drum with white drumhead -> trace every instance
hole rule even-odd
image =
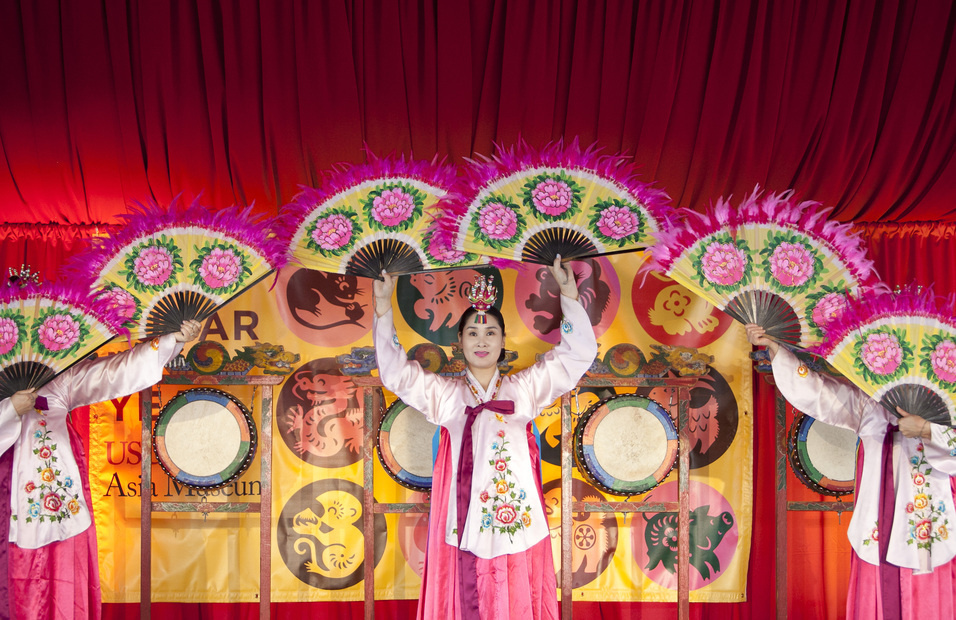
[[[250,465],[255,454],[257,442],[256,426],[250,412],[242,402],[226,392],[209,388],[195,388],[179,392],[162,408],[155,422],[153,449],[160,466],[173,479],[186,486],[199,489],[214,489],[224,486],[239,477]]]
[[[379,459],[389,476],[403,486],[412,490],[427,492],[431,491],[434,455],[433,450],[433,438],[439,427],[428,421],[420,411],[407,405],[399,399],[390,406],[383,416],[377,436],[377,443]]]
[[[853,431],[821,422],[800,412],[791,424],[788,441],[788,459],[792,470],[798,480],[813,491],[830,496],[840,496],[853,493],[855,480],[857,437]]]
[[[655,401],[635,394],[622,394],[613,396],[596,403],[583,414],[577,424],[574,435],[574,451],[578,465],[588,480],[606,492],[618,495],[630,496],[647,492],[662,482],[677,462],[679,443],[677,429],[667,410]]]

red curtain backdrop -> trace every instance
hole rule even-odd
[[[633,154],[648,179],[656,180],[682,207],[701,208],[722,194],[741,196],[758,184],[776,190],[790,189],[834,207],[839,219],[899,221],[956,220],[956,98],[956,5],[947,1],[711,1],[634,2],[630,0],[442,1],[247,1],[6,0],[0,4],[0,200],[6,222],[111,224],[129,202],[200,194],[212,206],[252,203],[270,213],[337,161],[361,161],[365,145],[375,153],[407,152],[421,158],[446,157],[455,162],[525,138],[534,145],[565,138]]]
[[[742,196],[758,184],[774,191],[788,189],[834,207],[837,219],[858,221],[880,273],[891,286],[913,281],[952,293],[956,212],[956,5],[948,1],[818,2],[611,1],[447,2],[350,1],[128,2],[124,0],[5,0],[0,9],[0,268],[29,264],[49,280],[81,240],[112,225],[128,203],[153,199],[165,204],[179,193],[217,207],[243,203],[270,214],[337,161],[361,162],[366,153],[404,152],[419,158],[444,157],[455,164],[524,138],[534,145],[575,137],[611,152],[627,151],[679,206],[701,209],[721,195]],[[693,618],[767,618],[774,614],[774,441],[772,393],[758,380],[755,445],[755,524],[747,603],[691,605]],[[793,617],[842,617],[847,518],[803,516],[791,517],[790,529],[804,531],[800,562],[816,570],[790,570],[789,600]],[[672,618],[673,605],[579,603],[576,618]],[[201,606],[156,607],[159,617],[254,618],[255,606]],[[360,617],[359,604],[276,605],[273,618],[318,612],[332,618]],[[412,617],[415,601],[379,603],[379,617]],[[107,618],[137,617],[137,606],[107,605]]]

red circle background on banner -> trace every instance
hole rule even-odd
[[[558,285],[545,266],[530,265],[518,271],[514,291],[516,309],[522,321],[529,331],[542,340],[556,345],[560,340],[560,325],[561,317]],[[620,306],[620,283],[613,265],[604,257],[569,262],[577,279],[580,300],[590,316],[596,338],[605,333],[613,322]]]
[[[661,344],[698,348],[711,344],[723,335],[732,323],[732,318],[679,283],[655,272],[645,274],[638,271],[631,288],[631,296],[634,313],[645,332]]]
[[[371,330],[373,314],[372,280],[349,275],[334,274],[291,266],[287,266],[280,271],[274,291],[279,313],[286,327],[299,339],[314,345],[325,347],[338,347],[356,342]]]

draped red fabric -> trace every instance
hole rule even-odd
[[[70,257],[86,248],[91,237],[105,233],[110,228],[86,225],[56,225],[44,224],[20,225],[0,224],[0,265],[3,279],[9,275],[8,269],[19,271],[25,267],[35,273],[44,281],[53,281],[64,276],[61,267],[68,262]]]
[[[921,223],[875,223],[859,224],[855,227],[866,241],[868,255],[874,262],[875,268],[883,281],[894,287],[912,283],[931,288],[939,295],[950,295],[956,292],[956,274],[951,270],[956,261],[956,225],[951,223],[925,222]]]
[[[956,4],[949,2],[752,1],[674,0],[665,3],[612,0],[384,2],[380,0],[155,2],[41,0],[0,4],[0,268],[28,265],[50,280],[82,239],[104,229],[133,201],[202,197],[209,206],[249,205],[270,215],[337,161],[361,162],[365,148],[376,154],[400,152],[457,163],[524,139],[537,146],[562,138],[633,154],[643,173],[671,195],[676,205],[700,209],[722,195],[742,196],[758,184],[774,191],[788,189],[834,207],[833,217],[859,224],[881,276],[892,285],[915,282],[953,293],[956,174]],[[755,518],[747,603],[691,605],[694,618],[765,618],[774,614],[774,448],[772,391],[759,379],[755,404]],[[790,610],[799,617],[840,617],[843,611],[846,521],[813,514],[790,516],[791,541]],[[577,618],[672,618],[674,605],[575,603]],[[235,618],[255,615],[255,605],[161,606],[156,617]],[[275,604],[273,618],[320,612],[331,618],[359,617],[361,604]],[[411,618],[415,601],[379,603],[380,617]],[[106,605],[108,619],[137,616],[137,606]]]
[[[317,2],[69,1],[0,3],[0,150],[0,201],[6,222],[111,223],[128,202],[202,194],[211,206],[255,203],[263,212],[273,212],[336,161],[361,161],[365,145],[375,153],[409,152],[420,158],[447,157],[454,163],[524,138],[536,145],[564,138],[633,153],[648,179],[656,180],[682,206],[700,208],[722,195],[742,195],[758,184],[776,190],[788,189],[835,207],[839,219],[910,221],[954,220],[956,187],[956,56],[953,52],[956,6],[948,2],[717,2],[696,0],[634,3],[626,0],[530,2]]]

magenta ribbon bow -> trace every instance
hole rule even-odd
[[[480,412],[486,409],[500,414],[509,415],[514,414],[514,405],[513,401],[491,400],[465,409],[466,420],[461,443],[457,475],[457,495],[456,499],[457,513],[457,527],[459,550],[458,555],[460,609],[462,620],[476,620],[480,619],[477,583],[477,557],[470,553],[460,549],[465,523],[470,501],[474,462],[473,439],[473,426]]]
[[[893,472],[893,438],[898,429],[897,425],[889,424],[884,439],[882,450],[882,465],[878,529],[879,569],[881,592],[881,602],[884,620],[901,619],[902,611],[899,568],[887,561],[888,547],[894,519],[895,503]]]

